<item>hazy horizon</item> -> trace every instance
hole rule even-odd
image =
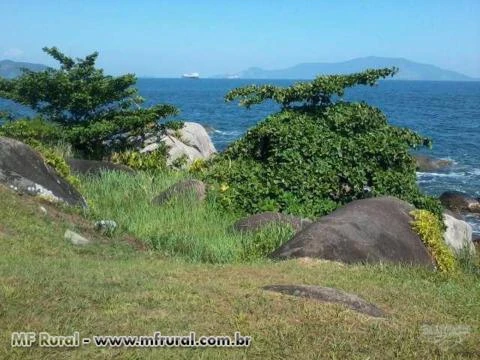
[[[54,61],[41,51],[42,46],[56,46],[69,56],[82,57],[95,51],[100,53],[98,65],[113,75],[130,72],[140,77],[171,78],[189,72],[199,72],[203,77],[236,73],[252,67],[259,67],[266,70],[287,68],[302,63],[336,63],[369,56],[401,58],[457,72],[480,79],[480,0],[449,1],[371,1],[367,2],[341,1],[333,3],[283,0],[262,2],[250,0],[225,2],[216,0],[201,1],[125,1],[121,3],[85,1],[81,3],[45,0],[40,3],[32,1],[15,2],[0,0],[0,59],[55,65]]]

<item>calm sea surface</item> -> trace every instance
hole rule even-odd
[[[348,100],[364,101],[381,109],[387,116],[391,124],[412,129],[433,139],[433,149],[421,151],[435,157],[453,160],[455,165],[446,170],[433,173],[418,173],[418,181],[423,190],[429,194],[438,195],[447,190],[459,190],[480,198],[480,82],[434,82],[412,81],[384,81],[375,87],[359,87],[349,90],[344,98]],[[278,108],[275,104],[268,103],[255,106],[248,110],[240,107],[235,103],[225,103],[223,97],[230,89],[254,83],[258,84],[271,83],[284,86],[291,84],[291,80],[244,80],[202,79],[198,80],[180,79],[139,79],[137,84],[141,94],[146,100],[146,105],[161,103],[169,103],[177,106],[181,111],[178,119],[193,121],[215,128],[212,139],[218,150],[222,150],[231,142],[240,136],[250,127]],[[468,219],[474,226],[476,232],[480,232],[480,219]]]

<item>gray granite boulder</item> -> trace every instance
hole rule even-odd
[[[308,219],[305,219],[291,215],[284,214],[275,212],[262,212],[264,213],[255,214],[239,220],[233,226],[236,231],[243,232],[252,232],[257,231],[266,226],[272,224],[285,224],[289,225],[297,232],[303,229],[312,223],[312,221]]]
[[[157,205],[161,205],[169,201],[170,199],[180,197],[193,196],[197,201],[201,201],[205,199],[206,195],[206,187],[204,183],[198,180],[187,180],[181,181],[171,186],[157,196],[152,200],[152,204]]]
[[[446,229],[444,236],[444,241],[455,253],[459,253],[465,249],[467,249],[472,255],[475,254],[475,247],[472,241],[472,227],[467,222],[458,219],[446,213],[443,214],[444,222]]]
[[[271,254],[271,258],[282,259],[304,257],[318,258],[349,263],[356,263],[360,262],[377,263],[383,262],[422,265],[433,268],[434,262],[420,238],[414,231],[411,226],[412,217],[409,213],[415,208],[411,205],[394,197],[380,197],[354,201],[326,216],[322,217],[296,235]]]
[[[70,167],[72,172],[79,174],[86,175],[98,175],[102,172],[107,171],[117,171],[129,173],[134,173],[134,170],[127,166],[110,162],[93,160],[77,159],[67,159],[67,162]]]
[[[41,196],[52,201],[59,202],[86,207],[86,202],[82,195],[69,183],[64,179],[58,175],[54,169],[47,165],[41,155],[31,147],[19,141],[4,137],[0,137],[0,183],[4,184],[8,187],[18,192],[36,196]]]
[[[474,198],[464,193],[456,191],[448,191],[443,193],[442,193],[439,199],[443,205],[448,209],[454,212],[461,213],[480,213],[480,201],[478,198]]]
[[[450,160],[442,159],[437,159],[429,156],[423,155],[413,155],[416,162],[416,166],[418,171],[425,172],[430,172],[443,169],[449,167],[454,163]]]

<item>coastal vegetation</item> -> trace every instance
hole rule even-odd
[[[409,151],[424,146],[430,146],[431,141],[408,129],[400,128],[388,124],[386,117],[380,110],[365,103],[350,103],[341,99],[347,88],[360,85],[374,86],[379,79],[395,75],[397,68],[366,71],[349,75],[320,76],[310,82],[298,83],[286,88],[269,85],[259,86],[249,86],[232,90],[226,96],[227,101],[239,100],[240,105],[248,107],[270,100],[277,102],[283,108],[277,113],[269,116],[247,132],[245,136],[232,144],[220,155],[210,160],[198,174],[206,181],[217,185],[219,200],[225,207],[249,213],[268,211],[279,211],[313,218],[330,213],[342,204],[367,197],[386,195],[395,196],[411,203],[419,208],[433,211],[440,219],[442,209],[438,201],[421,193],[416,182],[415,162]]]
[[[49,143],[62,141],[69,143],[76,154],[85,157],[98,159],[109,155],[113,150],[122,151],[129,148],[127,143],[117,142],[115,147],[106,147],[102,142],[112,136],[130,131],[140,133],[158,127],[158,120],[177,113],[178,109],[170,105],[160,104],[147,108],[139,106],[145,101],[139,95],[135,87],[136,79],[132,73],[116,77],[104,75],[103,70],[94,67],[99,53],[95,52],[82,59],[74,59],[65,55],[55,47],[44,47],[44,51],[59,63],[59,69],[50,68],[38,72],[25,69],[20,77],[12,79],[0,78],[0,97],[28,106],[37,113],[39,117],[34,129],[30,129],[29,139]],[[18,124],[14,122],[9,128],[1,130],[5,136],[20,137],[25,130],[26,123]]]

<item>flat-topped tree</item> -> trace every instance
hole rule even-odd
[[[300,106],[318,106],[330,104],[332,95],[343,96],[345,89],[351,87],[358,85],[365,85],[374,86],[380,78],[392,77],[398,72],[398,68],[375,69],[370,69],[363,72],[346,75],[334,75],[320,76],[309,82],[298,82],[289,87],[281,87],[270,85],[264,85],[260,86],[254,85],[234,89],[225,96],[227,102],[239,99],[239,104],[248,108],[253,105],[261,103],[266,100],[272,100],[280,104],[283,108],[287,108],[294,104],[300,103]]]
[[[82,59],[74,59],[65,55],[55,47],[50,48],[46,47],[42,49],[59,63],[59,69],[48,68],[46,71],[34,72],[24,68],[21,77],[9,80],[0,78],[0,97],[9,99],[32,108],[47,121],[61,124],[67,130],[65,134],[75,147],[80,148],[88,153],[98,152],[102,139],[116,133],[142,129],[156,124],[158,120],[177,113],[175,106],[161,104],[147,108],[140,107],[144,100],[134,86],[137,80],[134,74],[127,74],[116,77],[105,75],[102,69],[95,67],[99,53],[95,52]]]
[[[289,87],[280,87],[269,85],[258,86],[254,85],[232,90],[225,97],[226,101],[239,100],[240,105],[249,107],[267,100],[273,100],[282,106],[280,111],[269,116],[247,132],[244,137],[231,144],[224,152],[207,163],[207,168],[200,173],[204,180],[217,185],[219,199],[224,205],[247,213],[256,213],[264,211],[279,211],[313,218],[330,212],[343,203],[369,196],[392,195],[410,202],[421,208],[427,208],[439,214],[441,210],[438,202],[421,194],[416,182],[415,163],[409,152],[411,148],[430,146],[430,140],[410,130],[389,125],[385,116],[380,110],[365,103],[351,103],[339,99],[334,101],[334,96],[342,96],[346,88],[358,85],[375,85],[379,79],[394,75],[398,68],[368,70],[356,74],[320,76],[309,82],[298,82]]]

